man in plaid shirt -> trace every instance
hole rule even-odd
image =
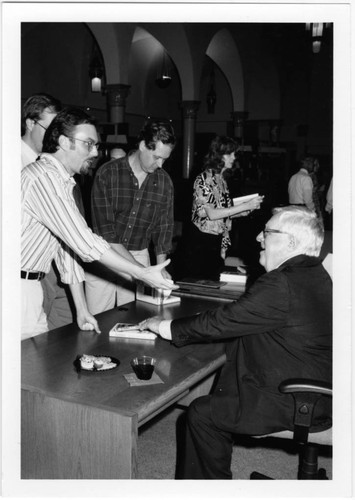
[[[174,222],[173,209],[174,190],[171,178],[162,168],[164,163],[170,156],[174,148],[176,140],[173,128],[169,122],[155,121],[148,121],[144,126],[138,138],[137,149],[125,157],[109,161],[99,168],[94,179],[91,197],[91,213],[94,232],[100,235],[114,247],[118,244],[123,244],[142,265],[149,265],[149,246],[153,243],[157,263],[164,262],[171,248]],[[134,300],[135,296],[135,284],[120,276],[114,275],[98,263],[93,263],[86,276],[86,294],[89,310],[93,315]],[[163,277],[172,278],[167,271],[162,269]]]

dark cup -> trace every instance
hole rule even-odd
[[[131,365],[137,377],[142,380],[149,380],[152,376],[156,359],[148,356],[142,356],[140,357],[132,358]]]

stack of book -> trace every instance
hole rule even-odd
[[[233,267],[229,267],[224,269],[224,270],[220,275],[220,280],[221,282],[232,283],[238,283],[244,285],[246,284],[247,279],[247,275],[245,269],[240,266],[236,267],[238,268]]]
[[[245,291],[245,283],[240,283],[215,280],[190,278],[185,278],[175,283],[179,285],[179,289],[174,292],[183,295],[181,296],[189,295],[213,297],[225,299],[230,299],[234,300]]]
[[[162,305],[180,302],[181,301],[180,297],[170,295],[170,291],[160,290],[151,287],[143,283],[138,283],[136,289],[136,300],[146,302],[157,305]]]
[[[177,285],[184,287],[188,286],[191,287],[199,287],[213,289],[218,289],[223,285],[218,281],[208,279],[190,278],[188,277],[176,282]]]

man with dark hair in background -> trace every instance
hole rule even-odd
[[[48,94],[43,93],[33,95],[26,100],[23,106],[21,124],[21,152],[22,168],[35,161],[42,151],[42,145],[45,132],[49,125],[61,108],[60,101]]]
[[[21,335],[23,339],[48,331],[47,317],[43,309],[43,293],[40,281],[50,269],[53,259],[55,259],[62,281],[68,284],[76,307],[77,323],[81,329],[99,331],[98,323],[89,311],[86,302],[83,285],[85,275],[78,258],[85,262],[99,261],[112,270],[146,282],[151,286],[169,290],[175,287],[160,274],[169,261],[156,266],[143,268],[121,244],[114,251],[105,240],[91,231],[80,212],[74,200],[73,191],[75,184],[74,175],[87,172],[97,154],[98,138],[94,119],[78,108],[66,108],[59,112],[48,127],[43,140],[43,152],[37,161],[28,165],[22,170],[21,181],[21,262],[22,320]]]
[[[91,215],[94,232],[106,239],[114,248],[122,244],[142,265],[150,265],[149,246],[153,243],[157,263],[165,262],[172,245],[174,219],[173,212],[173,202],[174,194],[172,181],[167,172],[163,170],[163,164],[170,156],[174,148],[176,140],[172,125],[165,121],[147,121],[138,137],[137,149],[120,159],[114,159],[99,167],[93,182],[91,204]],[[86,295],[90,312],[96,314],[131,301],[135,299],[135,284],[120,277],[107,272],[95,263],[87,268],[86,283]],[[170,280],[170,274],[164,268],[163,275]]]
[[[47,93],[38,93],[28,98],[23,105],[21,124],[21,152],[22,168],[36,160],[42,151],[43,137],[48,127],[62,107],[60,101]],[[48,326],[49,330],[69,324],[73,321],[73,308],[71,304],[71,297],[68,288],[60,280],[58,271],[54,262],[49,271],[41,281],[44,297],[43,307],[47,317]],[[76,189],[76,195],[81,193]]]

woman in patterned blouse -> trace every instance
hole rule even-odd
[[[231,168],[235,160],[235,154],[238,148],[237,142],[230,138],[217,136],[211,143],[204,162],[204,171],[196,177],[193,190],[192,217],[191,232],[189,240],[189,256],[189,276],[199,278],[219,280],[219,274],[223,268],[226,252],[231,243],[229,235],[233,217],[246,215],[251,211],[259,208],[264,197],[260,196],[252,200],[234,206],[228,190],[227,184],[223,177],[223,171]]]

